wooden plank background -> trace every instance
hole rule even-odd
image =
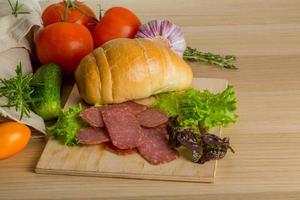
[[[200,49],[225,54],[234,54],[239,56],[238,66],[240,70],[234,71],[223,70],[205,65],[192,64],[195,76],[203,77],[226,78],[235,86],[239,99],[238,113],[240,117],[238,123],[225,129],[223,135],[231,138],[232,145],[237,154],[230,154],[223,160],[218,163],[218,174],[214,184],[204,184],[133,180],[102,178],[60,176],[52,175],[43,175],[32,173],[45,144],[44,140],[32,140],[27,149],[11,159],[0,161],[0,199],[57,199],[61,198],[70,199],[164,199],[228,199],[232,200],[239,199],[259,200],[270,199],[300,199],[300,80],[300,0],[294,0],[209,0],[107,0],[101,1],[104,9],[114,5],[123,5],[137,12],[143,21],[157,18],[162,19],[167,18],[182,26],[189,44]]]

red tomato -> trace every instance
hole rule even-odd
[[[82,58],[88,54],[93,51],[93,40],[91,35],[88,29],[81,25],[74,23],[63,22],[59,22],[50,25],[41,30],[38,34],[36,40],[36,46],[37,54],[39,59],[42,64],[46,64],[52,62],[57,64],[61,66],[64,71],[68,74],[74,73]]]
[[[29,128],[25,125],[15,122],[7,122],[0,124],[0,160],[5,159],[9,157],[14,155],[26,147],[30,139],[31,132]]]
[[[44,26],[48,26],[49,25],[58,22],[66,22],[77,23],[86,26],[88,26],[96,23],[96,17],[94,13],[91,8],[84,4],[84,3],[76,1],[64,1],[62,2],[53,4],[49,6],[44,10],[42,15],[42,19]]]
[[[97,47],[101,46],[104,43],[113,39],[120,38],[134,38],[138,30],[141,25],[141,23],[137,16],[129,10],[125,8],[121,7],[113,7],[106,11],[105,15],[104,15],[100,21],[96,26],[93,32],[94,46]]]

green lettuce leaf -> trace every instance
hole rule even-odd
[[[174,92],[172,93],[163,93],[155,96],[156,100],[157,103],[152,107],[154,107],[164,112],[170,117],[174,117],[174,116],[178,115],[178,107],[179,109],[178,101],[179,93]]]
[[[170,117],[177,116],[177,119],[180,126],[185,127],[200,127],[201,129],[208,130],[213,127],[218,126],[226,126],[230,123],[235,123],[237,119],[236,108],[237,110],[237,98],[235,94],[232,86],[228,86],[226,90],[220,93],[216,94],[211,93],[207,90],[201,91],[194,89],[190,89],[183,92],[167,93],[156,95],[157,103],[152,107],[159,109],[164,112]]]
[[[86,125],[81,119],[79,115],[80,112],[83,108],[81,104],[77,105],[77,106],[70,108],[66,111],[61,111],[58,118],[57,122],[52,126],[47,128],[47,131],[57,139],[64,143],[64,144],[72,146],[73,145],[78,145],[78,142],[76,138],[76,134],[78,130],[86,126]]]

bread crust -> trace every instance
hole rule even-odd
[[[87,56],[82,60],[75,73],[75,77],[81,97],[89,104],[104,104],[119,103],[131,100],[145,98],[158,93],[165,92],[183,90],[191,86],[193,77],[191,69],[184,60],[163,43],[150,41],[145,39],[127,39],[123,38],[113,40],[94,50],[94,52]]]

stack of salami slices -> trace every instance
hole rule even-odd
[[[90,127],[82,128],[77,134],[77,138],[80,143],[89,145],[94,144],[100,144],[105,143],[106,149],[120,155],[125,155],[132,154],[137,152],[147,160],[150,164],[160,164],[169,162],[178,158],[178,152],[169,146],[167,138],[166,124],[169,118],[163,113],[156,109],[149,108],[146,106],[132,102],[125,102],[125,103],[96,107],[87,108],[80,113],[80,117],[90,125]]]

